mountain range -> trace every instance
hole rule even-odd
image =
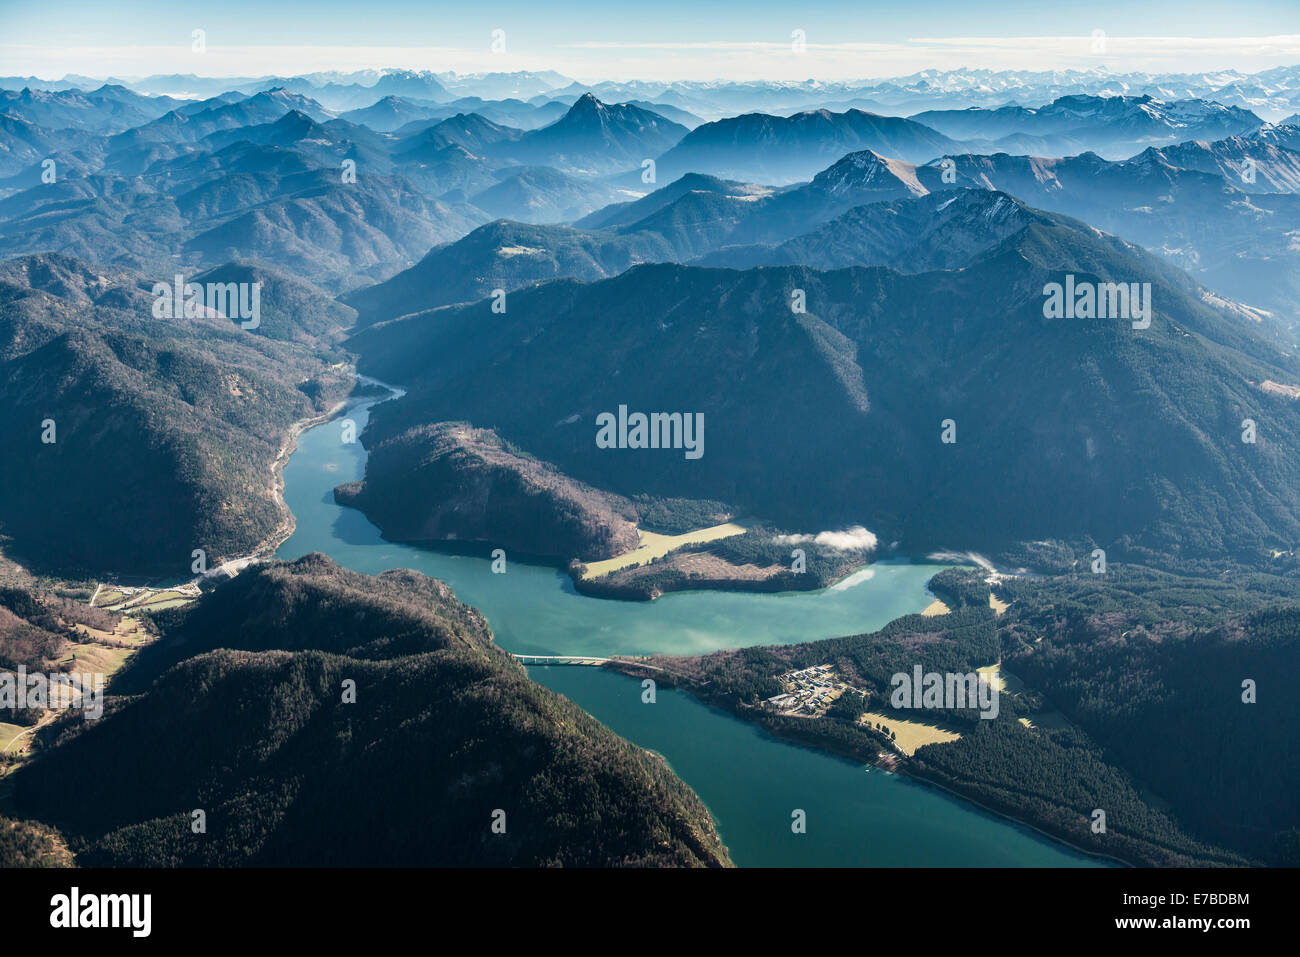
[[[1192,140],[1216,140],[1256,132],[1264,123],[1249,110],[1196,99],[1165,101],[1149,96],[1063,96],[1040,108],[1007,106],[996,109],[930,110],[915,114],[910,118],[955,139],[992,140],[990,152],[1015,152],[1062,156],[1091,151],[1121,159],[1148,143],[1162,144]]]
[[[403,317],[364,327],[348,341],[368,374],[409,385],[407,396],[377,408],[364,441],[375,447],[421,423],[464,420],[487,429],[590,485],[624,494],[639,492],[725,501],[794,529],[860,523],[914,551],[966,544],[993,549],[1013,541],[1090,537],[1111,547],[1193,556],[1247,550],[1262,539],[1284,544],[1300,536],[1300,483],[1291,449],[1300,434],[1300,411],[1287,393],[1300,387],[1297,360],[1261,334],[1248,312],[1212,296],[1182,273],[1135,246],[1058,215],[1028,209],[1005,195],[981,193],[940,202],[933,196],[855,211],[843,226],[851,250],[879,243],[877,257],[888,264],[905,235],[916,244],[906,271],[856,266],[824,272],[794,265],[735,271],[674,265],[639,266],[597,283],[556,280],[512,293],[504,315],[493,315],[488,301],[422,311],[417,299],[393,310]],[[597,414],[619,408],[701,412],[708,423],[709,450],[698,462],[660,451],[601,450],[593,439]],[[1047,316],[1044,289],[1069,275],[1081,283],[1149,283],[1150,328],[1136,331],[1127,317],[1072,320]],[[1245,418],[1268,423],[1258,444],[1242,443]],[[962,431],[956,443],[940,441],[948,419]],[[529,382],[529,400],[521,403],[511,383]]]
[[[635,201],[612,204],[575,222],[577,228],[496,223],[479,228],[460,241],[432,250],[424,260],[385,282],[348,296],[364,324],[401,315],[417,292],[424,307],[468,301],[498,288],[511,289],[563,275],[586,280],[610,277],[639,262],[695,262],[706,265],[751,266],[795,262],[817,268],[889,264],[911,272],[905,254],[887,254],[852,231],[837,243],[830,222],[859,206],[974,189],[1000,191],[1041,209],[1062,212],[1138,242],[1196,276],[1203,284],[1256,308],[1256,318],[1288,343],[1300,327],[1300,266],[1291,236],[1300,218],[1300,196],[1291,191],[1300,173],[1300,151],[1253,137],[1147,150],[1127,161],[1107,161],[1091,153],[1067,159],[959,154],[919,166],[865,151],[848,154],[804,184],[778,189],[691,173]],[[965,243],[981,241],[979,223],[970,222]],[[1243,182],[1247,158],[1252,164],[1254,182]],[[1278,127],[1274,139],[1283,139],[1291,128]]]
[[[14,76],[0,78],[0,88],[44,90],[93,89],[106,84],[123,86],[146,95],[200,98],[230,91],[250,93],[278,84],[309,95],[339,111],[364,107],[393,92],[435,102],[457,98],[510,99],[542,103],[554,98],[570,101],[588,90],[606,101],[642,100],[673,105],[709,120],[746,112],[792,113],[821,108],[841,110],[855,105],[863,109],[891,112],[1044,103],[1069,95],[1151,96],[1163,99],[1206,99],[1251,110],[1271,121],[1300,111],[1300,68],[1279,66],[1251,74],[1229,69],[1186,73],[1114,72],[1104,68],[1043,70],[927,69],[903,77],[839,81],[608,81],[586,86],[553,71],[473,74],[401,70],[326,71],[295,77],[274,76],[217,78],[175,74],[136,78],[66,76],[59,80]]]
[[[339,80],[227,92],[193,102],[150,96],[114,84],[94,90],[16,91],[0,116],[0,179],[0,253],[10,256],[52,251],[135,269],[209,268],[237,258],[260,260],[340,294],[387,279],[494,220],[619,231],[616,237],[553,233],[556,250],[510,263],[466,263],[473,271],[440,284],[430,303],[449,303],[553,275],[600,278],[642,261],[693,261],[728,246],[782,243],[863,203],[969,185],[1000,189],[1034,206],[1078,217],[1158,251],[1220,292],[1272,315],[1286,336],[1300,323],[1290,224],[1300,172],[1300,129],[1266,125],[1246,109],[1199,99],[1164,99],[1150,95],[1062,95],[1044,106],[932,110],[906,118],[850,109],[736,116],[684,126],[654,112],[649,90],[633,85],[636,103],[606,104],[587,91],[537,102],[417,94],[432,76],[385,73],[386,95],[344,116],[309,95]],[[1059,147],[1058,154],[1086,146],[1089,151],[1061,159],[1022,155],[1031,147]],[[561,267],[547,264],[560,247],[584,251]],[[70,134],[52,135],[51,125],[71,124]],[[1133,148],[1128,159],[1100,156]]]

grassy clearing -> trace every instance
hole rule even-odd
[[[1025,691],[1027,687],[1023,681],[1014,675],[1002,671],[999,663],[978,669],[979,673],[997,687],[999,694],[1019,695]],[[1019,722],[1026,727],[1035,729],[1054,730],[1072,727],[1067,718],[1060,711],[1038,711],[1028,718],[1020,717]]]
[[[107,587],[101,590],[95,601],[95,606],[112,611],[124,611],[141,609],[153,610],[174,607],[195,599],[196,595],[184,590],[143,588],[127,593],[115,588]]]
[[[1023,681],[1015,676],[1001,670],[1000,662],[977,669],[978,673],[986,679],[993,687],[997,688],[999,694],[1009,694],[1016,695],[1022,693],[1026,687]]]
[[[70,645],[67,654],[60,660],[60,664],[71,664],[74,672],[103,672],[106,680],[121,667],[139,646],[151,640],[151,636],[141,628],[136,620],[125,615],[112,633],[82,625],[76,629],[86,638],[84,642]]]
[[[106,680],[121,667],[135,649],[111,647],[95,644],[78,644],[71,647],[69,654],[60,660],[59,664],[72,664],[72,672],[103,673]]]
[[[936,599],[921,612],[922,616],[930,617],[946,615],[951,613],[951,609],[942,600]]]
[[[1060,711],[1047,711],[1034,714],[1031,718],[1020,718],[1021,723],[1030,728],[1048,730],[1057,730],[1072,727],[1069,721]]]
[[[193,597],[181,592],[172,590],[166,590],[151,593],[140,605],[152,607],[160,604],[193,600]]]
[[[636,549],[616,557],[588,564],[583,579],[598,578],[631,565],[647,563],[653,559],[662,557],[673,551],[686,545],[712,541],[745,533],[748,529],[731,522],[696,530],[679,535],[665,535],[638,529],[640,544]]]
[[[158,600],[145,603],[138,607],[151,611],[155,611],[178,607],[194,601],[194,598],[184,597],[183,598]]]
[[[129,596],[115,589],[105,588],[100,591],[95,599],[95,607],[105,608],[109,608],[126,600]]]
[[[25,740],[24,733],[29,728],[8,723],[0,722],[0,753],[16,753],[20,748]]]
[[[1281,395],[1293,399],[1300,399],[1300,386],[1286,384],[1275,382],[1271,380],[1265,380],[1259,384],[1261,389],[1272,394]]]
[[[865,712],[861,719],[873,725],[882,724],[894,734],[894,741],[907,756],[913,755],[918,748],[928,744],[943,743],[957,740],[962,736],[956,732],[932,725],[899,718],[894,715],[875,712]]]

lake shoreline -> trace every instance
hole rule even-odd
[[[298,534],[280,549],[284,559],[319,550],[346,567],[374,575],[391,568],[411,568],[440,579],[487,616],[499,646],[513,653],[610,657],[658,653],[696,655],[741,644],[760,646],[873,629],[928,606],[936,597],[925,585],[942,567],[893,556],[876,563],[877,573],[848,587],[779,595],[697,590],[679,593],[669,602],[587,601],[560,567],[548,562],[532,567],[512,561],[507,575],[493,575],[486,557],[392,542],[359,512],[340,506],[328,491],[365,469],[365,455],[339,448],[330,436],[316,433],[316,441],[300,440],[301,471],[285,470],[288,502],[297,510]],[[735,776],[718,777],[716,761],[707,761],[682,777],[697,794],[718,796],[721,803],[707,802],[730,847],[758,863],[905,865],[909,857],[896,844],[919,841],[937,867],[951,861],[970,866],[1097,866],[1095,861],[1047,834],[1024,827],[1019,836],[998,829],[1023,827],[1014,817],[992,814],[959,794],[928,792],[955,803],[934,822],[915,818],[914,807],[877,784],[863,790],[855,777],[833,769],[857,763],[802,742],[792,742],[693,694],[688,697],[730,725],[685,726],[668,733],[664,727],[630,730],[625,725],[652,717],[635,694],[613,714],[601,703],[611,690],[589,668],[546,668],[544,684],[561,687],[587,712],[637,746],[663,755],[680,774],[692,752],[702,749],[721,760],[760,768],[773,754],[770,743],[795,744],[817,770],[841,783],[820,798],[836,807],[857,851],[815,844],[803,850],[771,848],[755,820],[783,789],[803,790],[803,780],[764,784],[748,798],[735,792]],[[985,823],[959,824],[962,837],[949,855],[940,838],[965,815],[975,815]],[[890,810],[882,817],[853,810],[882,797]],[[734,739],[738,750],[725,756],[716,750]],[[364,423],[366,401],[355,411],[359,429]],[[455,552],[472,551],[461,541]]]
[[[298,446],[299,440],[305,432],[333,420],[350,407],[367,402],[375,404],[401,395],[405,391],[359,374],[353,369],[353,392],[325,412],[292,423],[289,427],[280,449],[270,466],[273,479],[273,491],[275,503],[281,515],[281,522],[274,531],[263,539],[249,552],[243,555],[223,559],[209,575],[227,568],[236,572],[249,564],[272,556],[294,534],[297,524],[296,517],[284,498],[285,488],[284,470]],[[356,395],[356,389],[361,385],[378,385],[391,391],[387,397]],[[200,576],[192,580],[198,582],[208,576]]]
[[[705,694],[697,683],[686,676],[656,668],[655,678],[667,674],[673,679],[671,686],[679,688],[710,709],[743,723],[753,726],[778,741],[821,754],[825,754],[858,766],[868,766],[886,773],[898,773],[910,781],[929,787],[933,787],[959,800],[970,804],[989,814],[1030,830],[1051,841],[1088,857],[1112,862],[1127,867],[1139,867],[1143,864],[1082,847],[1006,810],[992,807],[959,789],[942,783],[911,768],[909,759],[901,755],[890,755],[898,759],[886,763],[878,758],[864,760],[863,753],[850,748],[836,748],[828,742],[812,742],[753,720],[714,697]],[[641,662],[612,658],[601,667],[633,680],[651,675],[633,673],[639,668],[651,667]],[[808,721],[829,720],[808,718]]]

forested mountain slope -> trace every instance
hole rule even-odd
[[[569,701],[530,681],[521,666],[494,644],[482,615],[457,601],[445,584],[410,571],[389,571],[374,579],[341,568],[318,554],[289,563],[274,563],[248,570],[165,623],[158,655],[139,664],[138,681],[167,659],[185,656],[141,696],[129,700],[18,773],[15,802],[59,826],[82,864],[122,866],[717,865],[729,863],[706,809],[661,759],[623,741]],[[191,829],[195,809],[205,811],[206,834]],[[71,773],[81,782],[75,789],[62,786]],[[498,811],[505,831],[492,830]]]

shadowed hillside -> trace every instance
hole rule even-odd
[[[351,388],[349,378],[329,365],[344,358],[330,347],[349,311],[304,285],[251,267],[230,266],[205,278],[220,281],[261,282],[267,294],[259,327],[250,331],[219,315],[155,320],[151,277],[47,254],[13,260],[0,267],[0,525],[14,555],[37,566],[131,575],[188,572],[194,549],[203,549],[210,561],[250,551],[279,528],[285,518],[277,503],[271,467],[294,422],[327,412]]]
[[[15,803],[57,823],[83,865],[216,866],[423,865],[717,865],[729,862],[703,806],[660,759],[623,741],[567,700],[530,681],[521,666],[494,645],[482,615],[457,601],[444,584],[410,571],[391,571],[373,579],[341,568],[319,554],[251,569],[165,622],[158,655],[138,665],[136,682],[172,657],[185,657],[143,693],[17,774]],[[206,834],[191,831],[192,810],[206,811]],[[496,811],[504,811],[505,833],[491,830]],[[355,703],[344,702],[346,682],[355,682]],[[81,783],[76,789],[58,785],[74,772]]]
[[[625,495],[643,493],[723,500],[792,528],[859,522],[913,550],[955,545],[992,548],[1017,541],[1085,536],[1115,547],[1156,548],[1171,556],[1256,552],[1260,542],[1289,543],[1300,538],[1300,406],[1265,383],[1300,384],[1296,361],[1259,336],[1242,312],[1214,304],[1188,277],[1133,246],[1072,221],[1021,211],[1023,225],[957,269],[908,275],[880,268],[821,272],[792,266],[736,272],[666,265],[638,267],[603,283],[556,282],[512,293],[506,314],[492,314],[489,301],[421,313],[361,330],[350,341],[367,373],[411,387],[408,396],[377,408],[365,440],[371,446],[421,423],[461,419],[496,432],[585,482]],[[679,450],[598,448],[595,417],[623,405],[633,411],[700,412],[707,423],[704,456],[690,461]],[[1071,275],[1081,282],[1150,283],[1151,327],[1135,330],[1130,319],[1045,318],[1044,288]],[[1242,442],[1245,419],[1256,421],[1258,442]],[[955,443],[940,440],[947,419],[956,423]],[[807,313],[791,309],[802,289]]]

